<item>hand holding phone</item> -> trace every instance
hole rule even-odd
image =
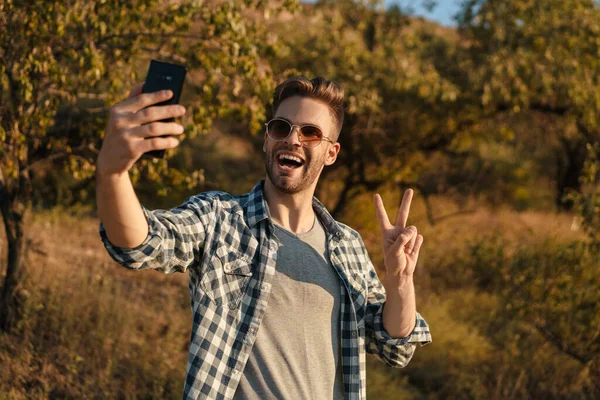
[[[185,67],[179,65],[151,60],[145,83],[143,87],[142,93],[152,93],[164,90],[171,90],[174,95],[169,99],[152,106],[158,106],[174,104],[179,104],[181,93],[187,70]],[[143,154],[144,157],[164,158],[165,150],[153,150]],[[175,118],[166,118],[157,122],[173,122]],[[162,137],[167,137],[171,135],[166,135]]]
[[[138,85],[132,90],[127,99],[110,107],[110,113],[100,151],[96,163],[97,173],[103,175],[121,175],[128,172],[139,158],[146,154],[150,157],[164,157],[165,149],[176,147],[179,143],[177,136],[183,134],[183,126],[176,122],[169,122],[185,114],[185,108],[178,104],[186,71],[185,67],[152,61],[146,83]]]

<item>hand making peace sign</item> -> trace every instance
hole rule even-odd
[[[408,189],[404,194],[397,219],[394,226],[390,222],[380,195],[376,194],[374,197],[375,206],[382,233],[384,254],[384,259],[388,277],[412,277],[417,263],[420,248],[423,242],[423,236],[417,233],[417,228],[413,226],[406,227],[411,202],[413,194],[413,189]]]

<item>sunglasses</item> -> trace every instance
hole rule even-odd
[[[285,140],[292,132],[295,126],[299,128],[298,132],[299,140],[304,147],[316,147],[324,140],[334,143],[333,141],[324,135],[319,127],[313,125],[294,125],[283,119],[275,118],[265,124],[266,128],[267,134],[272,140],[279,141]]]

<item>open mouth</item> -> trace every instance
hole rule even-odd
[[[284,169],[295,169],[300,167],[304,165],[305,161],[299,157],[289,154],[286,153],[277,155],[277,161],[279,166]]]

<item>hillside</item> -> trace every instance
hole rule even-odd
[[[183,382],[191,323],[186,275],[178,274],[167,276],[149,271],[137,273],[123,269],[108,257],[98,235],[98,220],[84,212],[79,215],[70,215],[64,211],[54,210],[32,215],[27,250],[28,278],[23,297],[26,304],[26,316],[14,334],[0,336],[0,393],[5,393],[3,399],[100,398],[178,398]],[[411,366],[401,371],[391,370],[371,359],[368,391],[380,398],[398,398],[398,393],[417,394],[427,388],[408,384],[407,377],[418,376],[424,368],[439,369],[437,354],[455,348],[457,358],[470,350],[462,345],[460,322],[453,319],[454,311],[447,308],[454,297],[440,296],[439,287],[432,287],[431,275],[437,261],[445,258],[479,236],[501,231],[513,243],[535,242],[548,235],[569,241],[574,236],[570,229],[572,216],[525,212],[477,210],[474,214],[449,219],[432,228],[425,223],[423,204],[418,199],[413,203],[413,221],[425,236],[425,245],[417,273],[418,308],[433,328],[434,343],[417,351],[413,371]],[[378,236],[369,197],[365,195],[354,207],[362,212],[343,218],[363,234],[376,264],[380,263]],[[394,196],[390,194],[383,198],[391,204]],[[465,288],[464,294],[474,295],[470,288]],[[0,241],[5,244],[3,230]]]

